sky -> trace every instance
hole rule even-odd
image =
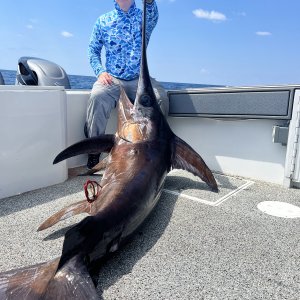
[[[160,14],[159,21],[152,35],[148,49],[150,75],[160,81],[240,86],[291,84],[300,84],[300,0],[156,0]],[[87,57],[87,48],[92,28],[98,16],[113,9],[113,0],[13,0],[0,0],[0,69],[16,70],[18,59],[23,56],[34,56],[52,61],[63,67],[68,74],[94,76]],[[137,7],[141,7],[142,0],[136,0]]]

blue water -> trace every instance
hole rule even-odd
[[[95,82],[96,78],[93,76],[70,75],[69,75],[68,75],[72,90],[73,89],[91,89],[94,82]],[[191,88],[197,88],[212,87],[217,85],[197,84],[186,83],[164,82],[160,82],[165,89],[170,90],[177,90]],[[16,76],[16,71],[6,70],[0,70],[3,76],[5,84],[8,85],[13,85],[15,84]]]

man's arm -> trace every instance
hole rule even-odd
[[[91,36],[88,48],[88,56],[90,64],[94,72],[97,77],[102,73],[105,72],[105,68],[102,66],[101,57],[101,52],[103,45],[101,34],[100,22],[99,19],[98,19],[94,26]]]

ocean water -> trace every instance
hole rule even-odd
[[[70,75],[68,75],[71,86],[71,89],[91,89],[96,79],[94,76],[71,75]],[[191,88],[198,88],[213,87],[217,85],[198,84],[186,83],[164,82],[160,82],[165,89],[170,90],[177,90]],[[8,70],[0,70],[1,73],[4,79],[5,85],[14,85],[16,80],[16,71]]]

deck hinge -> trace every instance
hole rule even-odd
[[[273,143],[280,143],[284,146],[288,145],[287,144],[288,139],[289,127],[287,126],[273,126],[273,134],[272,132]]]

